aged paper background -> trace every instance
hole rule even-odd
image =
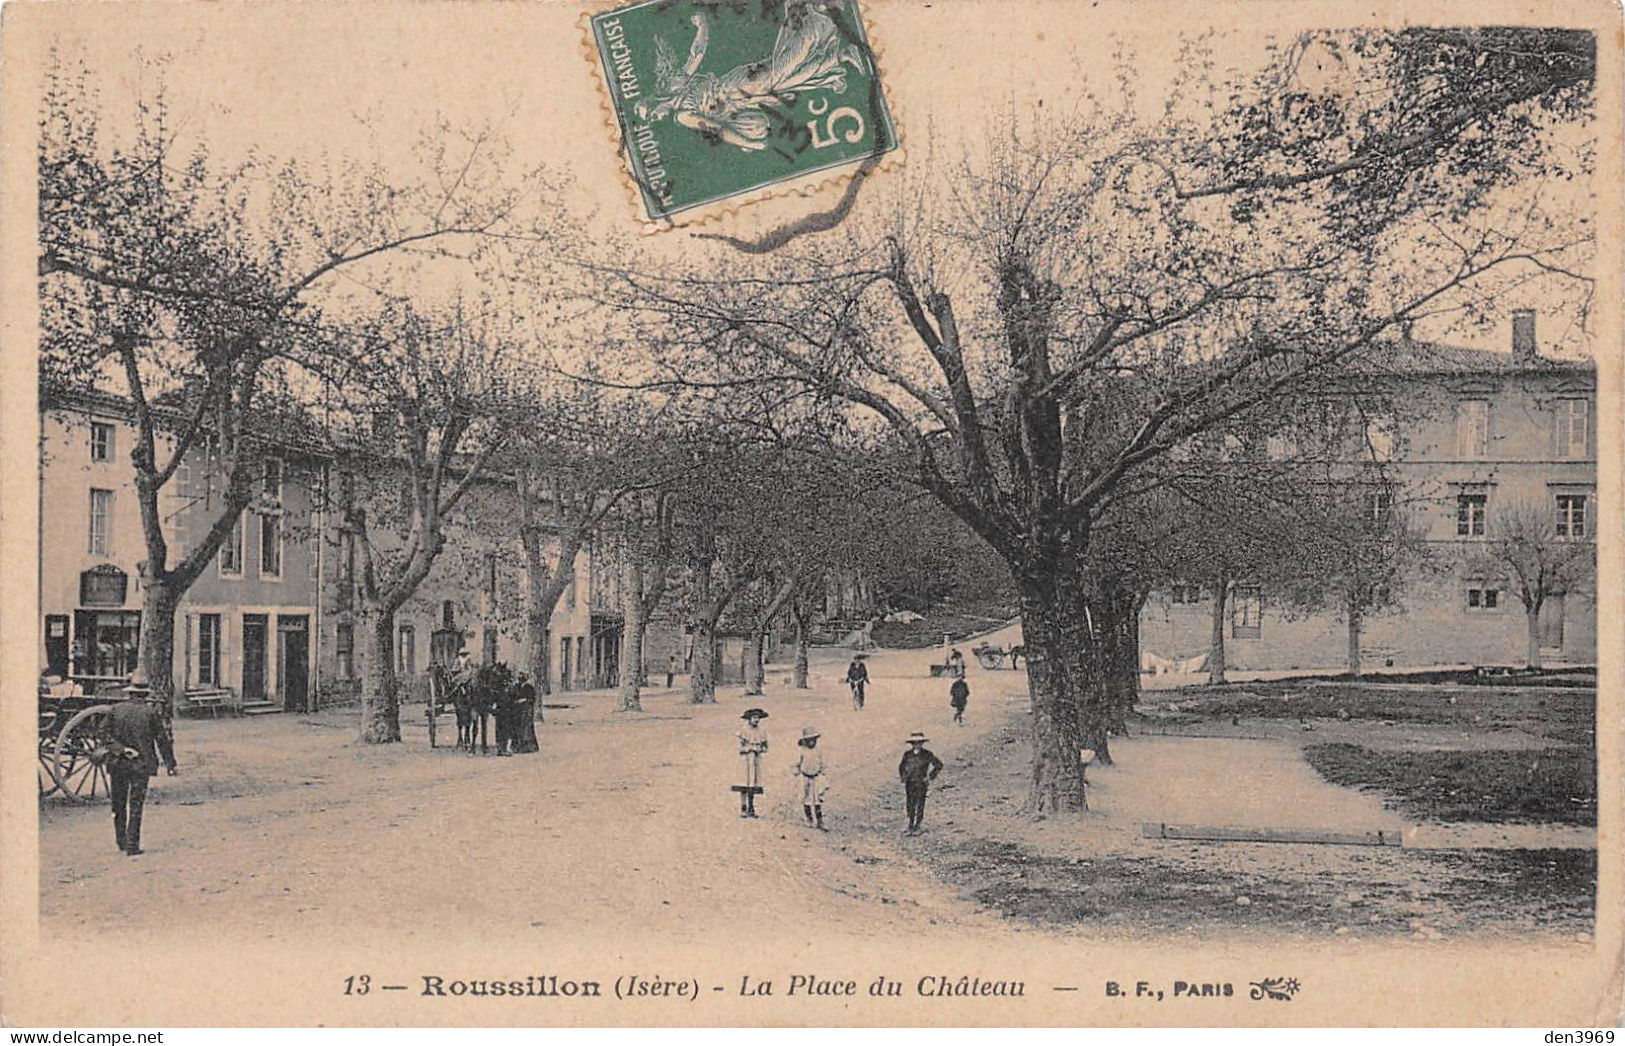
[[[1624,897],[1621,874],[1622,789],[1621,587],[1621,25],[1618,5],[1606,3],[1072,3],[1029,0],[864,0],[906,149],[906,165],[932,163],[931,146],[975,134],[1006,100],[1041,97],[1064,109],[1079,68],[1103,68],[1117,38],[1133,42],[1146,69],[1174,61],[1179,31],[1237,27],[1247,33],[1363,23],[1542,24],[1589,28],[1597,34],[1599,280],[1594,347],[1598,365],[1600,548],[1600,888],[1595,944],[1534,951],[1515,940],[1399,944],[1143,942],[1011,933],[992,939],[847,940],[809,924],[798,938],[765,939],[718,925],[713,946],[680,949],[658,939],[507,937],[476,926],[455,940],[337,935],[316,920],[294,921],[258,939],[223,939],[176,910],[169,934],[130,941],[109,925],[104,941],[58,941],[39,933],[37,832],[31,748],[36,576],[34,178],[39,82],[53,39],[69,39],[98,68],[134,76],[133,50],[175,55],[168,79],[176,101],[206,113],[219,149],[256,143],[272,155],[295,154],[346,133],[354,113],[377,113],[384,128],[439,114],[499,118],[524,163],[546,158],[574,175],[572,204],[606,228],[624,224],[628,205],[581,31],[582,6],[551,0],[533,3],[268,5],[10,3],[4,10],[3,415],[5,421],[0,642],[5,659],[0,701],[0,852],[4,858],[0,1014],[10,1026],[557,1024],[1461,1024],[1588,1026],[1619,1021]],[[1023,999],[750,1000],[705,990],[699,1002],[425,999],[413,992],[345,999],[341,978],[387,966],[397,979],[418,973],[509,978],[542,971],[605,981],[630,972],[721,984],[808,971],[867,982],[882,973],[907,982],[934,971],[1027,981]],[[1130,1008],[1099,990],[1104,980],[1245,980],[1281,972],[1313,986],[1286,1007],[1249,1006],[1243,993],[1219,1006]],[[749,212],[734,229],[806,209],[792,199]],[[685,232],[662,233],[658,250],[683,251]],[[789,882],[749,884],[756,892],[795,887]],[[1051,984],[1082,984],[1078,993],[1054,994]]]

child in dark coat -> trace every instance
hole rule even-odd
[[[964,713],[967,706],[970,691],[967,682],[962,678],[958,678],[953,683],[950,690],[950,704],[954,710],[953,721],[960,726],[964,726]]]
[[[906,834],[912,835],[918,833],[923,822],[924,810],[929,781],[933,780],[943,769],[943,762],[924,746],[927,739],[923,733],[915,731],[906,739],[910,747],[904,754],[899,766],[899,773],[905,789],[906,806],[909,825]]]

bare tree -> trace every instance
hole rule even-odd
[[[1130,109],[1086,115],[1082,126],[1020,127],[955,167],[945,189],[911,185],[885,208],[871,194],[865,220],[855,213],[844,234],[766,257],[706,258],[687,271],[649,274],[611,266],[609,298],[676,348],[669,358],[696,383],[774,383],[829,404],[855,438],[873,437],[876,422],[908,449],[916,478],[1003,557],[1019,595],[1033,711],[1033,769],[1028,803],[1034,812],[1083,805],[1082,748],[1105,752],[1113,711],[1096,637],[1083,623],[1114,612],[1097,601],[1086,568],[1093,529],[1147,468],[1191,440],[1295,389],[1342,358],[1381,351],[1385,336],[1415,317],[1461,307],[1500,280],[1540,278],[1580,266],[1591,234],[1553,219],[1519,193],[1538,194],[1539,161],[1497,169],[1499,197],[1462,189],[1451,165],[1484,145],[1466,135],[1404,159],[1426,190],[1407,196],[1403,207],[1374,209],[1360,236],[1348,234],[1363,197],[1335,176],[1223,188],[1239,165],[1270,171],[1290,161],[1290,144],[1265,136],[1231,149],[1226,130],[1247,106],[1231,114],[1179,115],[1148,129]],[[1316,91],[1277,63],[1237,90],[1292,109],[1309,97],[1329,111],[1363,104],[1360,83]],[[1356,71],[1384,90],[1425,91],[1420,73],[1381,63]],[[1343,121],[1344,138],[1366,134],[1359,121]],[[1497,209],[1462,209],[1462,199],[1496,202]]]
[[[45,331],[42,379],[116,387],[129,396],[136,430],[131,459],[143,532],[141,664],[151,686],[167,703],[173,700],[174,617],[180,600],[218,552],[253,498],[264,452],[298,410],[329,333],[320,307],[337,273],[377,262],[405,248],[444,254],[452,243],[489,232],[506,221],[521,192],[496,190],[485,169],[491,142],[469,139],[460,152],[450,133],[428,136],[431,181],[439,163],[464,167],[467,179],[439,179],[434,190],[361,168],[321,178],[295,165],[223,164],[203,146],[181,151],[163,95],[139,101],[135,144],[121,149],[102,134],[100,103],[87,76],[56,67],[47,91],[39,153],[40,293]],[[159,498],[185,461],[198,455],[220,494],[215,513],[179,558],[174,556]]]
[[[366,626],[365,666],[362,679],[360,738],[366,744],[399,741],[399,696],[393,665],[395,614],[413,596],[445,549],[447,520],[486,472],[487,461],[504,436],[496,422],[509,391],[501,377],[512,346],[459,306],[438,322],[413,310],[393,310],[371,331],[364,366],[355,367],[343,391],[351,416],[372,423],[372,443],[363,460],[350,462],[358,485],[370,486],[372,497],[359,498],[349,506],[343,524],[354,533],[363,556],[356,590]]]
[[[1527,632],[1526,662],[1529,668],[1541,668],[1540,613],[1551,596],[1589,590],[1595,584],[1596,550],[1587,533],[1583,515],[1576,529],[1575,516],[1555,503],[1521,499],[1498,509],[1485,550],[1471,558],[1475,570],[1489,577],[1507,577],[1525,611]]]

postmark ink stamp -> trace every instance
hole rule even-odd
[[[658,221],[724,201],[742,201],[768,187],[865,163],[897,148],[898,138],[857,0],[757,0],[721,3],[698,0],[649,0],[592,16],[590,28],[620,136],[622,153],[647,219]]]

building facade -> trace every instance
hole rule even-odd
[[[399,511],[406,470],[390,456],[284,441],[258,461],[255,498],[222,548],[184,596],[176,617],[174,670],[178,708],[207,704],[249,711],[300,711],[356,699],[366,654],[356,587],[360,550],[345,507],[360,500],[375,520]],[[138,665],[142,606],[139,570],[146,548],[129,455],[137,433],[129,403],[112,394],[43,392],[39,443],[41,671],[75,680],[89,689],[122,685]],[[513,485],[497,475],[477,483],[445,524],[446,545],[425,581],[396,615],[393,659],[407,699],[424,695],[431,660],[465,646],[483,660],[524,667],[526,575]],[[618,681],[621,619],[617,573],[595,565],[592,547],[581,550],[554,611],[548,636],[551,690],[612,686]],[[183,461],[159,498],[172,564],[218,519],[226,477],[201,443]],[[370,539],[387,550],[404,528],[373,526]],[[160,461],[171,451],[160,438]]]
[[[312,448],[290,445],[260,460],[256,496],[225,545],[186,594],[177,613],[174,674],[180,707],[201,694],[249,710],[303,710],[312,704],[321,567],[319,545],[310,538],[326,463]],[[42,672],[76,679],[89,690],[125,680],[137,666],[142,608],[140,569],[146,551],[129,454],[137,434],[128,404],[113,396],[74,393],[46,396],[40,414],[40,538],[39,595],[43,635]],[[191,450],[159,497],[171,564],[183,558],[219,515],[225,479],[205,444]],[[174,446],[161,440],[156,451],[162,461]]]
[[[1527,660],[1528,620],[1513,577],[1488,554],[1498,531],[1516,516],[1548,518],[1554,540],[1590,543],[1593,560],[1596,523],[1596,381],[1591,361],[1545,358],[1536,351],[1533,313],[1517,314],[1511,353],[1406,342],[1381,355],[1381,364],[1362,364],[1364,381],[1386,385],[1406,408],[1379,441],[1391,447],[1392,458],[1383,464],[1395,512],[1407,512],[1428,551],[1427,566],[1408,579],[1393,609],[1364,619],[1360,655],[1365,666],[1518,665]],[[1304,614],[1273,603],[1267,590],[1241,582],[1233,588],[1223,624],[1226,666],[1242,670],[1336,669],[1348,660],[1347,624],[1333,613]],[[1147,663],[1195,668],[1210,652],[1214,594],[1195,583],[1152,594],[1141,616],[1141,644]],[[1595,582],[1552,593],[1540,609],[1538,625],[1541,659],[1574,664],[1594,663],[1597,654]]]

